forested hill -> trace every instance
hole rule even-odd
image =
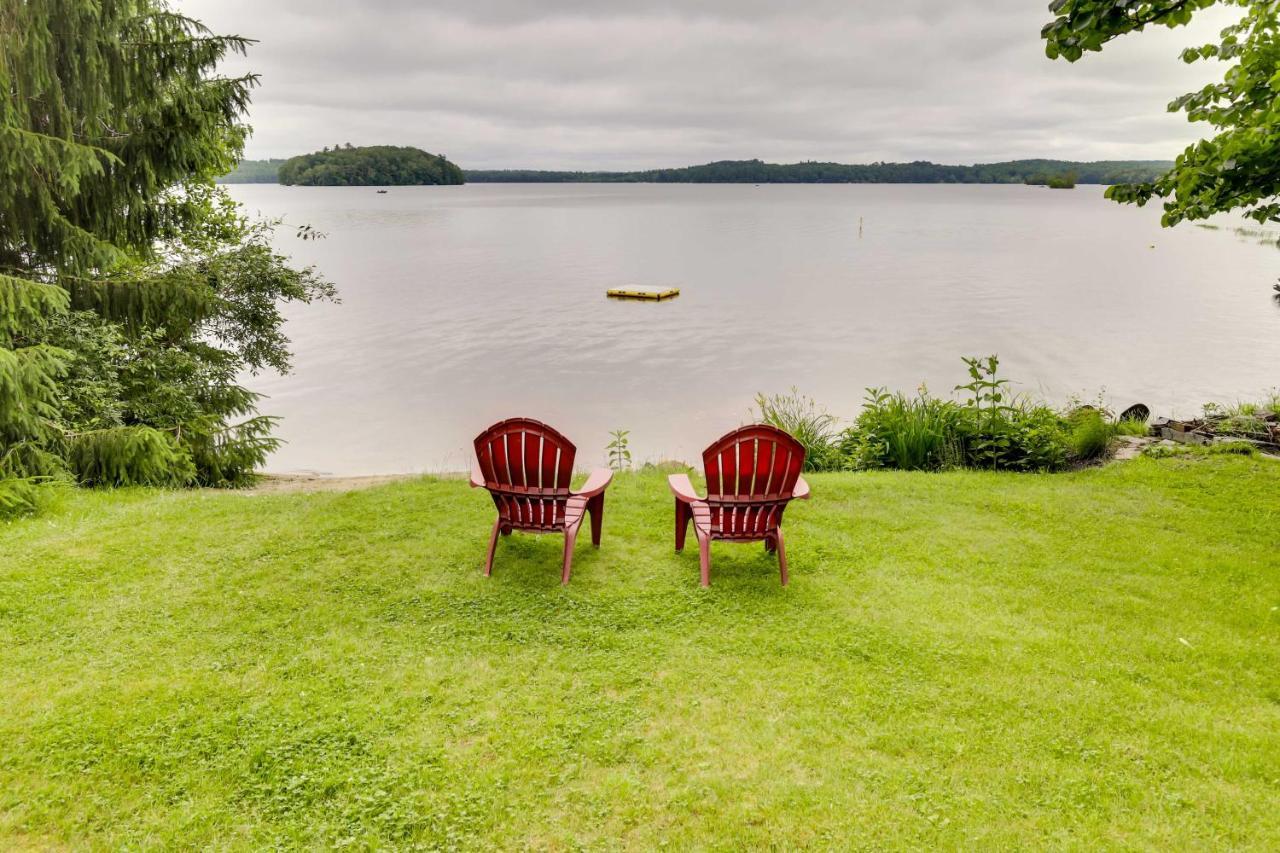
[[[349,186],[430,185],[465,183],[462,169],[441,155],[434,155],[413,147],[385,146],[353,147],[348,145],[290,158],[278,168],[278,182],[286,185]]]
[[[512,170],[468,170],[465,175],[470,182],[640,182],[673,183],[1020,183],[1048,174],[1074,174],[1078,183],[1107,184],[1149,181],[1168,170],[1173,163],[1158,161],[1105,161],[1087,162],[1036,159],[967,166],[936,164],[926,161],[856,165],[816,162],[773,164],[757,160],[716,162],[692,167],[626,172],[591,172]]]
[[[218,179],[218,183],[278,183],[278,168],[285,163],[285,159],[268,159],[266,160],[242,160],[232,172]]]
[[[469,170],[464,173],[466,181],[527,183],[548,182],[661,182],[684,183],[1022,183],[1046,175],[1073,175],[1079,184],[1110,184],[1148,181],[1167,171],[1173,164],[1162,161],[1105,161],[1085,162],[1033,159],[967,166],[935,164],[927,161],[857,165],[814,162],[772,164],[757,160],[716,162],[698,166],[626,172],[543,171],[535,170]],[[220,179],[222,183],[273,182],[277,171],[286,160],[245,161],[233,172]],[[314,164],[327,153],[330,160],[342,160],[348,151],[403,150],[407,149],[372,149],[337,149],[292,159]],[[318,182],[310,174],[305,182],[292,175],[294,183]],[[349,180],[345,183],[367,183]]]

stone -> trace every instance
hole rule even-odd
[[[1154,437],[1142,436],[1120,436],[1116,438],[1117,443],[1113,455],[1114,461],[1126,461],[1136,458],[1141,455],[1144,449],[1157,441]]]

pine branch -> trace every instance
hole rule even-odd
[[[83,142],[78,142],[73,139],[67,139],[49,134],[9,125],[0,126],[0,134],[12,134],[26,140],[43,142],[70,149],[77,153],[87,153],[82,149],[88,149],[88,151],[105,159],[114,164],[122,164],[120,158],[109,150]]]

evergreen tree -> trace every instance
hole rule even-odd
[[[247,132],[243,118],[256,77],[218,77],[215,67],[229,52],[244,53],[248,40],[215,34],[158,0],[0,0],[0,347],[0,512],[28,504],[33,481],[72,472],[91,483],[173,483],[220,478],[199,475],[199,457],[227,439],[227,417],[252,411],[253,397],[226,374],[244,362],[237,339],[220,349],[201,340],[234,312],[235,293],[253,289],[243,278],[269,272],[282,297],[310,299],[328,292],[310,271],[293,272],[267,248],[263,234],[237,215],[211,183],[235,165]],[[176,402],[164,416],[136,410],[142,394],[126,389],[130,361],[181,352],[196,374],[183,404],[205,397],[203,435],[183,436]],[[248,443],[261,442],[265,427],[260,421],[249,425]],[[153,370],[147,387],[156,391],[164,371]],[[222,375],[209,375],[220,360]]]

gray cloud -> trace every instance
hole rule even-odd
[[[446,154],[465,167],[642,168],[733,158],[971,162],[1035,156],[1082,158],[1169,158],[1202,130],[1162,111],[1169,100],[1220,73],[1211,66],[1185,66],[1176,59],[1181,47],[1206,40],[1231,19],[1229,10],[1210,11],[1191,27],[1133,35],[1074,65],[1046,60],[1037,32],[1049,16],[1041,0],[904,0],[875,4],[833,0],[709,0],[602,2],[587,0],[436,0],[424,3],[407,0],[178,0],[178,7],[217,30],[259,39],[248,59],[228,62],[227,71],[253,70],[263,75],[250,118],[255,130],[248,157],[285,156],[340,142],[410,144]]]

